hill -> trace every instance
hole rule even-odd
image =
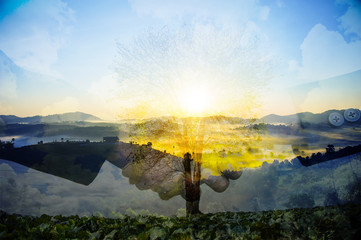
[[[90,121],[101,121],[101,119],[93,115],[80,112],[70,112],[72,113],[57,114],[45,116],[41,116],[37,115],[38,116],[24,117],[20,117],[13,115],[0,115],[0,123],[8,124],[23,123],[27,124],[44,123],[50,123],[69,122]]]
[[[262,122],[270,124],[283,124],[287,125],[294,124],[306,123],[313,124],[328,124],[329,122],[328,118],[331,113],[336,112],[340,113],[342,116],[345,110],[345,109],[341,110],[328,110],[324,112],[320,113],[303,112],[295,114],[288,115],[282,116],[274,114],[271,114],[264,117],[258,120],[260,121],[257,122]],[[361,119],[355,123],[352,123],[353,125],[357,123],[361,124]],[[347,122],[344,123],[347,124]]]
[[[284,116],[275,114],[270,114],[258,119],[247,119],[239,117],[230,117],[221,115],[217,115],[199,118],[195,117],[182,118],[172,117],[163,117],[147,119],[144,121],[151,123],[159,122],[161,123],[166,121],[169,122],[178,122],[181,120],[190,120],[203,119],[207,123],[211,124],[216,123],[223,124],[221,123],[234,124],[241,124],[245,125],[252,124],[264,123],[269,124],[281,124],[288,125],[292,124],[294,125],[302,123],[315,124],[329,124],[329,115],[334,112],[339,112],[342,116],[346,109],[342,109],[338,110],[334,109],[331,109],[321,113],[303,112],[298,113]],[[352,123],[353,126],[358,123],[361,124],[361,119],[355,123]],[[345,121],[346,126],[348,121]]]

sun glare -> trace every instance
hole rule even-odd
[[[205,114],[209,107],[211,99],[210,95],[206,88],[202,87],[191,87],[189,88],[184,90],[179,99],[180,106],[184,114],[190,116],[201,116]]]

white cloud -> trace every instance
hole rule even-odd
[[[127,208],[138,209],[145,209],[162,214],[174,214],[176,210],[184,205],[184,200],[179,197],[175,197],[168,201],[164,201],[160,204],[160,200],[157,193],[150,191],[140,191],[135,186],[128,183],[128,179],[121,176],[121,170],[113,165],[106,161],[103,165],[97,177],[90,185],[86,186],[76,183],[31,169],[23,175],[13,170],[21,165],[12,164],[13,168],[5,161],[0,161],[0,170],[2,173],[2,178],[0,178],[0,209],[10,213],[14,213],[36,215],[46,214],[53,215],[61,214],[66,215],[71,215],[76,214],[81,215],[85,214],[89,215],[97,212],[110,217],[112,211],[124,213]]]
[[[327,30],[325,26],[317,23],[310,31],[301,45],[302,55],[302,63],[300,69],[300,78],[305,79],[309,79],[318,80],[340,75],[361,69],[361,41],[355,41],[347,43],[343,37],[339,32]]]
[[[73,21],[73,12],[62,0],[51,1],[31,0],[17,9],[12,15],[6,16],[0,24],[0,30],[3,34],[0,37],[0,49],[4,50],[14,61],[18,65],[26,69],[36,72],[57,76],[58,74],[52,69],[52,65],[58,60],[58,51],[64,44],[71,29],[70,25]]]
[[[347,34],[355,33],[359,37],[361,37],[361,2],[356,0],[351,0],[349,1],[345,1],[345,3],[349,5],[347,10],[345,14],[339,18],[338,19],[341,25],[341,27],[345,32]]]
[[[97,211],[106,216],[111,216],[112,210],[123,213],[127,208],[140,209],[145,209],[162,214],[174,214],[178,208],[184,208],[186,202],[180,197],[175,197],[167,201],[160,200],[157,193],[149,190],[143,191],[138,190],[134,185],[130,185],[127,178],[122,177],[120,169],[106,161],[103,165],[100,172],[94,181],[88,186],[77,184],[67,180],[24,167],[19,168],[21,165],[0,160],[0,167],[1,174],[0,183],[0,209],[10,213],[38,215],[44,214],[57,215],[55,214],[72,215],[93,214]],[[314,199],[317,205],[323,205],[324,199],[330,191],[337,191],[341,199],[347,190],[346,186],[353,181],[355,174],[360,176],[360,155],[352,157],[348,157],[338,160],[337,164],[333,161],[326,162],[316,166],[306,167],[300,166],[297,159],[293,160],[292,165],[288,162],[275,162],[271,164],[264,164],[261,168],[251,169],[245,169],[241,178],[233,182],[225,193],[217,194],[207,186],[202,185],[202,193],[200,206],[202,211],[234,211],[236,207],[243,211],[251,211],[249,204],[252,198],[257,197],[262,210],[271,209],[282,209],[286,199],[293,194],[301,192],[309,193]],[[209,207],[215,203],[219,204],[214,209]],[[20,173],[19,169],[25,170],[24,174]],[[305,183],[298,185],[301,180]],[[313,191],[316,187],[320,191]],[[355,166],[351,170],[350,165]],[[293,178],[289,177],[292,172]]]
[[[42,110],[41,114],[43,115],[60,114],[60,113],[73,112],[79,111],[79,103],[77,99],[73,97],[67,96],[62,100],[58,102],[55,102],[49,105]]]

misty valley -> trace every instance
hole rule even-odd
[[[221,116],[198,118],[186,118],[166,117],[137,121],[133,120],[111,123],[90,115],[79,113],[32,118],[20,118],[13,116],[0,116],[1,137],[0,166],[2,174],[0,206],[5,212],[39,216],[44,213],[51,215],[88,215],[100,214],[107,217],[134,212],[147,214],[180,215],[199,211],[204,213],[275,210],[334,205],[360,201],[360,192],[361,157],[359,144],[361,140],[361,121],[347,123],[341,128],[333,127],[328,121],[330,111],[319,114],[305,113],[287,116],[270,115],[259,119],[246,119]],[[188,158],[184,153],[185,149],[190,149]]]

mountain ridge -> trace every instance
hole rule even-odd
[[[265,123],[274,124],[293,124],[302,122],[317,123],[327,123],[329,115],[333,112],[337,112],[343,115],[343,113],[346,109],[337,110],[335,109],[331,109],[320,113],[304,112],[297,113],[288,115],[284,115],[270,114],[263,117],[259,119],[261,121]]]
[[[322,123],[328,123],[328,118],[330,113],[335,112],[339,112],[342,116],[345,109],[338,110],[334,109],[331,109],[320,113],[304,112],[286,115],[270,114],[258,119],[247,119],[240,117],[229,117],[221,115],[210,116],[206,117],[200,117],[210,123],[215,122],[227,122],[233,124],[257,123],[276,124],[298,124],[304,122],[317,124]],[[37,115],[25,117],[21,117],[14,115],[0,115],[0,122],[3,122],[7,124],[12,123],[47,123],[66,122],[89,121],[102,121],[102,119],[96,116],[82,112],[78,111],[76,112],[71,112],[59,114],[46,115],[46,116]],[[178,117],[161,117],[157,118],[143,119],[144,122],[167,121],[174,121]],[[178,118],[181,119],[188,119],[186,118]]]
[[[93,115],[77,111],[78,112],[71,112],[60,114],[55,114],[43,116],[39,115],[32,116],[26,117],[19,117],[15,115],[0,115],[0,122],[4,122],[5,124],[22,123],[32,124],[35,123],[49,123],[68,122],[89,121],[99,121],[103,120]]]

